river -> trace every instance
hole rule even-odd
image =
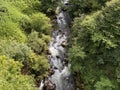
[[[57,27],[56,30],[52,32],[52,40],[50,41],[49,48],[50,55],[48,55],[49,62],[51,66],[51,71],[53,72],[49,77],[45,78],[42,80],[40,85],[39,90],[75,90],[73,77],[70,71],[71,64],[68,63],[67,56],[67,47],[66,49],[68,42],[67,44],[67,39],[70,33],[69,25],[71,21],[69,14],[68,15],[67,11],[63,11],[59,5],[57,8],[58,14],[56,15],[57,21],[56,19],[57,23]],[[67,6],[69,1],[67,0],[63,0],[65,1],[61,1],[61,5],[62,4]]]

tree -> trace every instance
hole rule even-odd
[[[55,0],[40,0],[41,2],[41,11],[45,13],[49,16],[56,14],[55,13],[55,12],[57,5],[57,1]]]
[[[70,0],[69,7],[69,9],[68,9],[72,17],[77,17],[81,15],[79,14],[84,14],[82,13],[87,14],[88,14],[97,10],[100,10],[102,6],[105,6],[105,2],[110,0]]]
[[[75,19],[73,24],[72,31],[72,38],[73,44],[71,50],[70,48],[70,52],[71,54],[69,55],[71,64],[74,65],[71,67],[76,68],[76,66],[78,71],[77,71],[83,80],[86,86],[85,86],[87,90],[94,90],[94,86],[97,81],[99,81],[99,77],[102,76],[108,77],[111,83],[112,81],[115,86],[115,89],[118,89],[119,86],[116,77],[117,73],[119,78],[119,72],[117,72],[116,73],[116,69],[119,65],[119,61],[120,55],[119,56],[120,50],[119,52],[120,42],[120,23],[119,25],[120,19],[120,4],[119,0],[113,0],[109,2],[107,2],[106,7],[101,10],[95,12],[90,15],[87,15],[83,17],[79,17]],[[81,50],[86,55],[84,59],[78,63],[78,60],[81,60],[81,57],[76,56],[78,55],[82,55],[81,52]],[[79,46],[80,48],[81,49],[77,49],[77,53],[76,53],[76,48],[75,50],[74,46]],[[74,56],[74,60],[73,58],[72,56]],[[77,54],[75,55],[74,55],[75,53]],[[73,70],[74,71],[77,69]]]
[[[31,19],[32,21],[31,26],[32,24],[32,29],[40,33],[40,34],[43,33],[47,35],[51,34],[50,33],[51,28],[51,24],[50,23],[49,24],[50,20],[47,16],[46,18],[46,15],[41,13],[36,13],[38,14],[32,14]]]
[[[115,87],[112,83],[108,78],[101,77],[100,80],[101,81],[98,81],[95,85],[96,90],[111,90],[115,89]]]
[[[12,58],[16,61],[21,62],[23,65],[23,67],[21,67],[22,73],[25,74],[33,75],[37,81],[40,81],[46,74],[47,76],[47,71],[49,67],[49,64],[47,59],[44,54],[38,55],[32,51],[30,47],[27,46],[27,44],[23,44],[22,42],[22,44],[15,41],[10,41],[10,42],[3,40],[2,42],[1,40],[0,47],[0,55],[4,55],[8,57],[8,58]]]
[[[12,59],[8,59],[8,58],[4,56],[0,56],[0,81],[1,79],[0,84],[0,89],[3,90],[25,90],[23,89],[30,90],[37,90],[37,89],[34,85],[34,81],[33,77],[32,77],[28,75],[22,75],[21,72],[22,63],[18,62],[19,61],[15,61]]]
[[[0,35],[1,41],[3,39],[16,40],[21,42],[25,42],[26,40],[26,36],[22,30],[21,29],[19,23],[20,22],[22,18],[24,18],[25,15],[20,12],[15,8],[8,3],[9,2],[1,1],[0,4],[1,4],[0,9],[1,10],[0,14],[1,12],[0,17],[0,24],[1,22],[0,29]]]
[[[32,32],[30,33],[32,34],[29,34],[27,43],[30,48],[31,46],[31,48],[35,53],[40,54],[44,52],[46,52],[47,48],[47,45],[50,40],[50,37],[47,35],[42,34],[41,37],[40,37],[38,32],[34,31]]]

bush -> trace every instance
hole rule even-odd
[[[57,5],[57,1],[55,0],[41,0],[41,11],[50,16],[55,14],[55,12]]]
[[[76,17],[81,16],[79,15],[84,13],[87,14],[91,14],[89,13],[93,12],[97,10],[100,10],[104,5],[105,7],[105,2],[109,1],[111,0],[88,0],[90,1],[84,0],[70,0],[69,5],[70,3],[69,8],[70,9],[68,9],[71,15],[71,16]]]
[[[49,42],[50,38],[50,36],[49,38],[51,28],[50,19],[44,14],[39,11],[41,8],[40,9],[41,4],[39,0],[1,0],[0,3],[0,26],[0,55],[4,55],[8,57],[9,59],[12,58],[16,61],[23,64],[20,68],[21,68],[21,72],[26,76],[28,75],[26,74],[32,75],[34,76],[37,81],[38,81],[44,77],[47,73],[46,71],[48,70],[49,66],[47,59],[45,55],[45,51],[47,50],[47,43]],[[12,87],[12,85],[11,83],[10,90],[33,90],[35,89],[31,89],[32,85],[29,89],[27,86],[22,88],[23,87],[17,87],[17,85]],[[7,87],[6,88],[0,89],[1,90],[8,90]],[[29,82],[26,78],[20,77],[28,81]],[[19,80],[18,76],[17,78],[16,76],[15,78]],[[24,82],[23,84],[20,85],[24,85]],[[12,88],[16,87],[15,88],[15,89]],[[28,39],[27,37],[28,35]]]
[[[36,13],[38,14],[32,14],[31,19],[32,21],[31,26],[32,24],[32,29],[40,33],[41,35],[43,33],[49,35],[50,33],[51,27],[50,20],[47,16],[46,18],[46,15],[41,13]]]
[[[48,70],[50,67],[47,59],[44,55],[40,56],[35,54],[36,53],[32,53],[30,57],[31,63],[30,61],[29,65],[31,72],[35,77],[38,82],[40,82],[40,80],[42,80],[44,76],[47,76],[48,74]]]
[[[46,51],[47,47],[47,42],[48,44],[49,39],[45,34],[43,37],[43,34],[40,38],[38,34],[39,34],[39,33],[35,31],[33,31],[30,35],[29,33],[27,44],[28,42],[28,46],[31,47],[31,48],[35,53],[40,54]]]
[[[30,53],[32,53],[32,51],[26,44],[15,42],[17,41],[8,41],[4,40],[0,42],[0,53],[1,55],[5,55],[11,58],[13,58],[18,61],[19,60],[21,62],[27,62],[25,63],[29,62]]]
[[[1,13],[0,22],[1,23],[0,28],[0,38],[3,39],[16,40],[20,42],[25,42],[26,40],[26,36],[22,30],[21,29],[21,25],[20,27],[19,23],[22,18],[22,17],[26,16],[24,15],[15,8],[13,7],[15,6],[12,6],[6,2],[5,1],[3,2],[4,1],[0,2],[1,4],[0,9],[3,9],[3,12],[0,12]]]
[[[38,0],[10,0],[12,1],[8,0],[3,0],[13,6],[15,6],[15,8],[16,8],[20,11],[26,14],[30,14],[34,12],[36,12],[41,9],[39,7],[41,6],[41,2]]]
[[[30,74],[35,76],[36,80],[40,80],[41,78],[47,74],[46,70],[47,71],[48,70],[49,66],[49,65],[48,61],[44,54],[41,54],[41,56],[39,55],[37,55],[31,50],[32,49],[25,44],[16,42],[17,41],[9,41],[11,42],[7,41],[4,40],[0,42],[0,55],[5,55],[9,57],[7,58],[12,58],[16,61],[18,61],[22,63],[23,63],[22,72],[24,74]]]
[[[111,90],[115,89],[115,87],[109,79],[105,77],[101,77],[99,82],[98,80],[96,84],[95,83],[95,87],[96,89],[94,90]]]
[[[35,88],[33,79],[32,77],[27,75],[23,75],[21,74],[21,70],[22,64],[20,62],[16,61],[15,61],[12,59],[8,59],[8,58],[4,56],[0,56],[0,90],[37,90],[37,88]]]
[[[99,81],[99,77],[101,76],[105,76],[107,80],[103,81],[105,80],[101,79],[101,82],[106,82],[106,81],[111,82],[113,82],[113,87],[115,84],[115,90],[120,90],[116,88],[119,87],[119,68],[118,70],[120,63],[120,48],[119,50],[120,44],[120,18],[119,11],[120,13],[120,4],[119,0],[112,0],[109,2],[107,2],[106,7],[101,10],[95,12],[90,15],[86,15],[81,21],[81,16],[79,19],[79,17],[75,19],[72,29],[72,42],[73,44],[69,51],[70,52],[69,57],[72,65],[73,71],[75,71],[80,74],[78,75],[83,79],[86,86],[84,87],[88,90],[96,90],[93,86],[94,86],[95,82]],[[111,86],[113,88],[110,84],[110,89],[108,84],[108,87],[107,84],[108,83],[104,84],[109,88],[105,89],[106,90],[110,90]],[[103,90],[104,86],[99,86],[101,89],[96,89],[99,90]],[[86,57],[82,59],[81,58],[82,54],[83,56],[85,53]],[[77,48],[76,50],[75,46],[79,46],[81,48]],[[97,85],[99,84],[101,85],[101,83],[97,83]],[[84,54],[80,53],[83,52]],[[107,78],[109,78],[109,81],[108,80]],[[114,77],[118,76],[117,77],[117,78]],[[117,71],[116,69],[117,67]]]

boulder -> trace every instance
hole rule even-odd
[[[54,69],[58,69],[58,68],[54,66]]]
[[[64,18],[63,17],[59,17],[60,20]]]
[[[62,47],[66,47],[68,45],[67,42],[68,41],[63,41],[61,44]]]
[[[56,85],[52,82],[50,80],[46,79],[44,83],[44,90],[55,90],[56,89]]]
[[[61,58],[59,57],[61,56],[56,56],[57,59]]]
[[[50,76],[54,74],[55,72],[52,68],[49,70],[49,74]]]

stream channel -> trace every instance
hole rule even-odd
[[[59,12],[56,16],[57,20],[56,19],[57,23],[57,27],[56,30],[52,32],[52,39],[49,44],[49,50],[50,54],[48,55],[48,59],[51,66],[51,69],[54,73],[50,76],[46,78],[44,78],[41,82],[39,89],[40,90],[75,90],[73,77],[70,71],[70,69],[71,65],[68,63],[67,58],[67,47],[66,49],[67,43],[67,39],[70,33],[69,24],[70,26],[71,19],[68,13],[66,12],[68,11],[63,11],[59,5],[57,8],[58,13]],[[65,1],[61,1],[62,6],[63,5],[66,5],[67,7],[68,3],[68,0],[63,0]]]

